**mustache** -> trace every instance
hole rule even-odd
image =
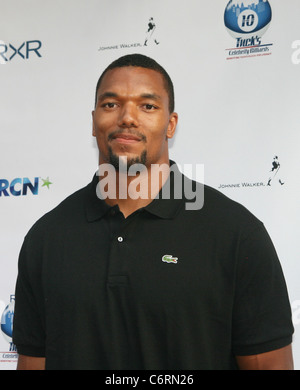
[[[130,129],[125,129],[127,130],[121,129],[119,129],[112,132],[108,135],[108,140],[110,141],[114,139],[115,137],[116,136],[120,134],[130,134],[135,136],[141,139],[141,141],[146,142],[147,142],[147,140],[146,136],[138,131]]]

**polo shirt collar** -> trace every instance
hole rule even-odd
[[[145,208],[146,211],[159,217],[165,219],[171,219],[175,217],[181,208],[184,204],[183,193],[183,176],[179,169],[174,161],[170,160],[170,165],[172,168],[169,176],[166,182],[155,199],[147,206]],[[179,183],[181,190],[181,198],[177,200],[174,194],[175,183]],[[164,191],[167,187],[170,191],[166,191],[166,193],[171,195],[168,198],[164,197]]]
[[[95,173],[92,181],[87,187],[86,210],[87,221],[92,222],[102,218],[111,208],[105,201],[99,198],[98,198],[96,190],[97,185],[99,182],[99,176]]]
[[[174,196],[174,182],[181,183],[181,187],[182,189],[183,176],[174,161],[170,160],[170,165],[172,169],[168,178],[163,187],[169,186],[170,190],[170,199],[164,198],[164,188],[162,188],[157,196],[150,204],[142,209],[147,212],[163,219],[171,219],[175,217],[183,205],[184,201],[183,197],[177,200]],[[87,187],[86,215],[89,222],[95,221],[102,218],[112,207],[107,204],[104,200],[98,198],[96,191],[96,187],[99,182],[99,178],[96,172],[92,181]]]

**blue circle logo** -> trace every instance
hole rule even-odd
[[[235,38],[243,36],[243,37],[247,37],[255,35],[261,37],[265,33],[269,26],[272,18],[272,11],[268,0],[230,0],[225,9],[224,19],[225,25],[229,33]]]
[[[11,300],[4,310],[1,317],[1,330],[5,339],[9,342],[11,342],[13,330],[13,326],[14,308],[14,296],[11,296]]]

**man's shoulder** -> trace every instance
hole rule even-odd
[[[183,214],[186,219],[189,215],[191,219],[197,218],[221,225],[226,226],[232,226],[241,227],[239,226],[259,227],[263,225],[261,221],[245,206],[238,202],[230,198],[223,193],[209,185],[200,182],[190,178],[181,172],[177,164],[172,161],[172,170],[174,174],[174,189],[176,186],[177,179],[182,186],[184,202],[182,204],[186,205],[181,210],[188,211]]]
[[[207,206],[212,207],[221,207],[223,208],[224,206],[244,212],[248,212],[248,210],[240,203],[234,200],[215,188],[206,184],[202,187],[204,187],[204,193],[206,204]]]
[[[241,203],[227,196],[223,193],[209,185],[200,183],[193,180],[189,179],[191,182],[197,196],[196,188],[198,188],[198,193],[203,197],[201,207],[193,213],[200,218],[205,218],[210,221],[225,226],[234,226],[238,227],[245,226],[257,228],[262,226],[263,224],[256,215]]]
[[[205,200],[207,207],[215,209],[216,211],[237,216],[238,214],[242,217],[252,218],[257,220],[257,218],[248,208],[238,201],[234,200],[218,190],[210,186],[206,185],[204,187]]]
[[[92,183],[89,184],[77,190],[68,196],[63,200],[59,204],[39,218],[33,225],[27,234],[27,236],[37,233],[43,233],[46,231],[50,231],[54,229],[58,229],[62,228],[67,223],[69,224],[74,222],[74,220],[78,220],[84,218],[85,214],[85,207]]]

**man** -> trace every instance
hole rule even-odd
[[[20,254],[16,296],[13,338],[19,353],[18,369],[293,369],[291,347],[293,329],[291,314],[285,283],[276,253],[263,224],[245,208],[210,187],[197,184],[183,177],[175,163],[169,161],[168,140],[173,137],[179,116],[174,112],[174,95],[172,82],[163,68],[150,58],[137,54],[122,57],[114,62],[104,71],[97,84],[95,108],[93,112],[93,134],[96,138],[99,150],[99,172],[88,186],[72,195],[38,221],[27,234]],[[186,196],[185,187],[192,183],[195,197],[204,195],[204,204],[197,208],[188,207],[192,198]],[[137,165],[139,170],[134,177],[130,171]],[[183,192],[178,197],[178,181]],[[129,191],[135,181],[135,191]],[[161,165],[170,169],[160,171]]]

